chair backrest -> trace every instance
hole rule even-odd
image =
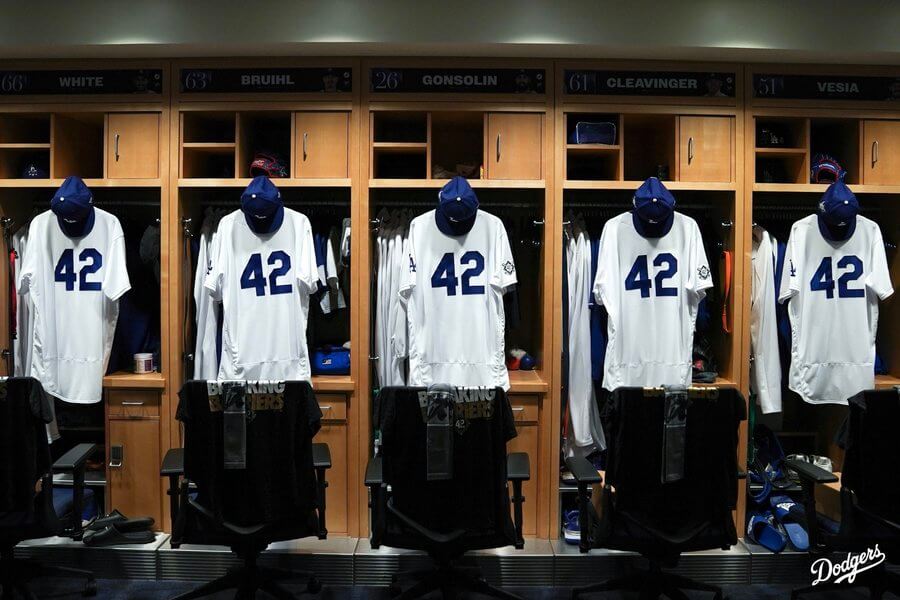
[[[860,393],[849,401],[849,413],[844,437],[845,455],[842,469],[841,484],[853,491],[860,507],[894,523],[900,523],[900,480],[897,476],[897,466],[900,462],[900,438],[896,434],[896,427],[900,419],[900,393],[896,390],[873,390]]]
[[[733,389],[689,388],[683,430],[671,430],[665,434],[666,393],[662,389],[622,388],[613,393],[604,408],[602,416],[608,444],[607,467],[605,475],[605,503],[599,529],[593,537],[598,546],[649,553],[658,552],[667,554],[696,550],[726,547],[736,543],[736,532],[731,512],[735,507],[738,493],[737,472],[738,423],[747,416],[745,404],[739,392]],[[668,454],[669,472],[678,461],[678,435],[683,433],[682,479],[664,481],[664,457]],[[669,443],[674,445],[665,451],[664,435],[670,436]]]
[[[320,426],[321,412],[308,382],[260,381],[238,382],[245,427],[245,462],[243,468],[226,468],[224,412],[226,401],[222,382],[188,381],[181,389],[177,418],[184,423],[184,476],[198,487],[197,503],[209,510],[218,522],[243,527],[278,524],[286,540],[316,533],[317,486],[312,457],[312,439]],[[185,539],[195,537],[188,531]]]
[[[391,489],[392,506],[415,522],[432,531],[443,534],[462,531],[462,545],[466,549],[500,547],[515,544],[515,530],[510,514],[506,464],[506,443],[516,435],[514,421],[507,396],[501,388],[462,389],[450,388],[452,403],[452,474],[449,479],[436,480],[428,478],[426,416],[428,393],[426,388],[391,387],[381,389],[375,403],[375,421],[381,433],[381,451],[384,481]],[[372,540],[393,547],[422,548],[422,540],[396,519],[387,516],[383,521],[375,515]]]

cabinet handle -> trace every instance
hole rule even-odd
[[[525,408],[526,407],[512,407],[512,412],[524,412]]]
[[[121,404],[124,406],[143,406],[145,402],[141,401],[123,401]]]
[[[302,149],[303,157],[304,162],[307,158],[308,154],[307,150],[308,146],[308,132],[304,132],[303,135]]]
[[[330,405],[322,405],[324,406],[320,406],[320,409],[323,413],[332,410],[332,406]]]
[[[111,468],[115,468],[117,469],[123,467],[124,457],[124,446],[120,445],[112,445],[110,448],[110,460],[108,466]]]
[[[872,144],[872,166],[874,167],[878,160],[878,151],[879,145],[877,140],[874,140]]]
[[[116,162],[120,161],[119,160],[119,144],[120,134],[116,132],[115,136],[114,147],[114,153]]]
[[[501,157],[501,134],[499,133],[497,134],[496,145],[496,160],[499,164]]]
[[[688,140],[688,164],[691,164],[692,161],[694,156],[694,150],[693,152],[694,142],[692,135]]]

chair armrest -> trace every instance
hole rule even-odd
[[[182,475],[184,472],[184,448],[174,448],[169,450],[168,450],[164,457],[160,471],[161,476],[165,476]]]
[[[329,446],[325,443],[313,443],[312,447],[313,463],[315,468],[320,469],[318,468],[330,469],[332,466],[331,456]]]
[[[86,462],[94,453],[98,447],[96,444],[88,443],[82,443],[75,446],[54,462],[53,467],[53,471],[57,473],[64,472],[72,472],[84,468]]]
[[[833,483],[839,481],[838,477],[832,473],[807,462],[795,459],[786,459],[785,464],[790,468],[797,472],[801,479],[816,484],[822,484]]]
[[[507,455],[507,479],[510,481],[526,481],[530,480],[530,463],[529,454],[522,452],[517,452]]]
[[[575,478],[577,483],[590,484],[602,483],[603,479],[595,468],[586,458],[579,456],[567,458],[565,462],[568,468]]]
[[[384,483],[382,469],[383,465],[382,456],[376,456],[371,458],[367,465],[365,476],[365,486],[370,487],[379,486]]]

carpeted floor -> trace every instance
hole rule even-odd
[[[167,599],[194,588],[197,584],[192,582],[132,580],[98,580],[98,600],[148,600]],[[290,587],[299,598],[373,600],[389,600],[388,588],[372,587],[326,587],[316,597],[302,594],[303,586]],[[787,600],[790,596],[790,586],[746,585],[725,587],[727,600]],[[39,599],[74,600],[81,598],[78,583],[48,580],[33,584],[33,590]],[[566,588],[528,587],[509,589],[527,600],[569,600],[571,590]],[[858,591],[810,595],[810,600],[865,600],[869,595]],[[603,594],[590,596],[599,600],[631,600],[636,598],[636,594]],[[233,592],[210,597],[216,600],[233,598]],[[696,594],[689,597],[699,600],[711,598],[711,594]],[[269,597],[259,592],[257,598],[262,599]]]

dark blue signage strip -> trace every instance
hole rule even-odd
[[[233,93],[338,93],[352,92],[352,68],[320,68],[210,68],[206,69],[184,68],[179,72],[180,92],[186,94]]]
[[[801,75],[771,74],[753,74],[753,93],[755,98],[765,98],[811,100],[891,101],[900,101],[900,77]]]
[[[546,73],[544,69],[476,68],[371,68],[370,73],[370,91],[378,93],[470,93],[515,94],[546,94]]]
[[[685,72],[663,71],[619,71],[567,69],[564,74],[564,93],[570,95],[690,97],[723,97],[734,98],[736,93],[736,74],[732,72]]]
[[[81,70],[0,70],[0,96],[45,95],[70,95],[161,94],[163,85],[163,71],[159,69],[117,69],[113,70],[99,69]]]

